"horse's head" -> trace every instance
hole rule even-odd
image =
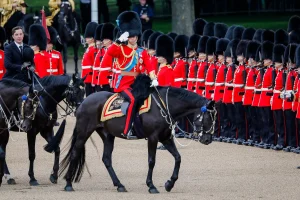
[[[24,95],[18,99],[18,108],[20,112],[21,116],[20,114],[21,123],[20,127],[26,132],[32,128],[32,122],[35,118],[37,108],[39,104],[39,101],[38,94],[32,93],[28,93],[30,94]]]
[[[86,78],[79,78],[77,75],[73,74],[73,75],[68,88],[66,91],[66,99],[68,103],[69,104],[73,107],[78,108],[79,106],[82,102],[84,98],[85,92],[84,85],[85,87],[84,80]]]
[[[216,118],[217,118],[217,111],[215,107],[215,102],[213,101],[209,101],[206,106],[204,106],[195,113],[193,122],[194,126],[195,135],[197,135],[200,142],[206,145],[210,144],[212,141],[212,135],[214,134]]]
[[[60,9],[60,13],[64,16],[68,15],[71,11],[72,13],[72,7],[69,1],[64,1],[64,0],[61,2]]]

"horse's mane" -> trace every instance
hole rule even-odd
[[[28,87],[31,85],[27,83],[20,80],[16,80],[7,78],[3,78],[0,82],[0,84],[2,84],[6,86],[6,87],[10,87],[21,88]]]
[[[172,96],[176,98],[190,103],[195,104],[199,103],[205,99],[197,94],[198,93],[191,92],[187,90],[180,88],[170,87],[168,92],[169,96]],[[165,88],[163,87],[158,87],[161,88]],[[167,89],[166,86],[165,89]]]
[[[65,75],[57,76],[49,75],[51,76],[46,76],[39,80],[42,86],[47,87],[57,87],[65,85],[69,85],[71,78],[72,77]]]

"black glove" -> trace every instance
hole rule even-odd
[[[24,62],[21,67],[21,69],[22,71],[27,70],[30,65],[31,67],[31,62]]]

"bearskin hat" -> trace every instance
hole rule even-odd
[[[262,34],[264,30],[262,29],[257,29],[254,35],[252,40],[256,41],[260,43],[262,42]]]
[[[215,54],[216,56],[216,45],[218,38],[216,37],[210,37],[207,42],[206,47],[206,53],[207,55],[211,55]]]
[[[102,27],[100,39],[101,41],[105,39],[113,40],[113,33],[115,26],[111,23],[104,23]]]
[[[288,45],[288,34],[285,30],[281,29],[277,30],[275,33],[274,40],[274,44],[279,44]]]
[[[193,23],[193,30],[194,34],[203,35],[203,31],[205,26],[208,22],[205,20],[201,18],[196,19]]]
[[[25,62],[29,62],[33,63],[34,57],[34,53],[33,49],[27,46],[24,46],[23,51],[23,61]]]
[[[300,46],[298,46],[296,50],[296,67],[300,67],[300,47],[299,49]]]
[[[285,63],[289,63],[290,62],[295,63],[296,59],[295,58],[295,51],[296,53],[297,44],[288,44],[290,45],[286,46],[284,56],[284,61]]]
[[[86,27],[85,31],[84,38],[95,38],[95,33],[98,26],[99,25],[95,22],[89,22]]]
[[[28,44],[31,46],[38,46],[40,50],[46,50],[47,44],[47,38],[46,33],[44,27],[38,24],[34,24],[30,26],[29,31],[29,40]]]
[[[227,46],[225,53],[225,57],[232,57],[232,56],[236,58],[236,50],[238,45],[240,41],[241,40],[234,39],[232,40],[231,40]],[[230,54],[232,53],[233,55]]]
[[[206,45],[209,38],[208,36],[202,36],[199,41],[198,44],[197,53],[205,53],[206,51]]]
[[[99,24],[96,29],[94,33],[94,39],[97,41],[101,41],[100,36],[101,38],[102,28],[104,24],[102,23],[103,24]]]
[[[173,62],[174,54],[174,42],[172,38],[170,36],[166,35],[162,34],[164,35],[161,35],[156,39],[155,44],[156,56],[159,57],[159,56],[163,57],[167,60],[168,64],[171,64]]]
[[[181,56],[185,57],[186,55],[186,49],[188,44],[188,40],[189,40],[188,36],[184,35],[178,35],[175,39],[174,43],[175,45],[175,50],[173,51],[178,52],[179,52]]]
[[[274,34],[275,35],[274,31],[270,30],[265,30],[262,32],[262,36],[261,40],[262,42],[269,41],[273,43],[274,43],[274,36],[275,38]]]
[[[236,26],[235,25],[231,25],[233,26],[230,26],[227,30],[225,37],[227,39],[232,40],[233,38],[233,31]]]
[[[238,45],[236,51],[236,55],[239,56],[244,55],[242,56],[246,57],[246,53],[248,42],[248,40],[241,40]]]
[[[281,44],[276,44],[273,49],[273,54],[272,61],[275,62],[281,63],[284,62],[284,61],[283,57],[284,59],[285,47],[286,49],[285,45]]]
[[[296,31],[300,31],[300,17],[296,15],[292,16],[289,20],[288,24],[288,28],[287,32],[289,32],[289,33],[294,30]]]
[[[215,23],[211,22],[207,23],[204,27],[203,34],[203,36],[214,36],[214,29]]]
[[[170,36],[175,42],[175,38],[179,35],[178,34],[173,32],[170,32],[166,35]]]
[[[230,42],[229,40],[225,38],[220,38],[222,39],[218,39],[216,45],[216,54],[219,55],[224,55],[224,51],[225,52],[229,42]]]
[[[268,59],[272,60],[273,49],[274,45],[273,43],[269,41],[264,41],[266,42],[263,42],[262,47],[261,51],[262,49],[261,55],[262,53],[262,59],[264,60]]]
[[[142,47],[147,48],[149,37],[152,36],[150,35],[154,33],[154,31],[150,29],[146,30],[145,30],[142,35],[141,40],[142,45],[140,46],[144,46]]]
[[[120,32],[119,27],[115,26],[113,33],[113,36],[114,40],[118,39],[120,36]]]
[[[3,43],[6,39],[6,33],[4,28],[2,27],[0,27],[0,43]]]
[[[256,31],[254,28],[246,28],[243,32],[242,36],[242,40],[252,40],[254,35]]]
[[[226,24],[222,23],[216,23],[214,27],[214,36],[220,38],[224,38],[228,29],[228,26]]]
[[[48,28],[48,30],[50,37],[50,43],[52,44],[56,44],[57,40],[58,33],[57,33],[56,29],[51,26],[46,27]]]
[[[129,33],[129,37],[136,36],[140,36],[142,31],[142,26],[141,21],[139,16],[136,12],[130,11],[123,11],[117,18],[117,24],[119,27],[121,31],[121,33],[127,32]]]
[[[239,41],[242,37],[242,35],[245,29],[243,26],[236,26],[233,30],[233,39],[239,39]]]
[[[294,30],[290,32],[288,36],[289,38],[289,43],[292,44],[290,43],[295,43],[299,44],[300,42],[300,31],[299,31]]]
[[[246,54],[246,58],[250,59],[249,58],[255,59],[257,50],[259,47],[260,45],[261,44],[256,41],[249,41],[248,46],[247,44]]]
[[[155,47],[155,42],[157,38],[161,35],[163,34],[160,32],[155,32],[153,33],[149,36],[149,37],[147,45],[148,45],[148,49],[153,49],[154,51]]]
[[[261,57],[261,46],[263,45],[259,45],[259,46],[256,52],[255,60],[256,62],[260,62],[261,60],[260,55]]]
[[[200,39],[201,36],[196,34],[195,34],[193,35],[189,38],[187,50],[187,52],[192,51],[197,51],[198,43]]]

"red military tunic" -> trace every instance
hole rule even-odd
[[[149,62],[149,57],[146,55],[148,55],[146,51],[140,48],[134,48],[134,49],[126,45],[119,45],[115,43],[108,48],[107,53],[114,58],[116,58],[116,70],[120,70],[122,72],[121,73],[118,77],[114,90],[116,92],[120,92],[126,89],[129,89],[131,84],[134,82],[135,78],[136,74],[137,75],[142,71],[146,69],[149,73],[153,71],[154,73],[154,69],[151,69],[151,66]]]
[[[211,100],[214,95],[213,96],[215,87],[214,83],[215,85],[215,80],[217,69],[216,65],[213,63],[209,63],[209,65],[206,76],[205,81],[205,96],[206,98]]]
[[[245,84],[244,75],[246,75],[246,69],[244,65],[239,65],[236,69],[234,75],[233,83],[234,85],[232,100],[232,102],[236,103],[238,102],[242,102],[244,93],[245,93],[245,87],[244,89]]]
[[[252,67],[251,66],[248,70],[246,81],[245,88],[245,93],[243,97],[243,105],[252,105],[254,95],[255,83],[257,75],[257,73],[258,73],[256,69]]]
[[[48,69],[46,69],[46,71],[48,74],[49,75],[63,75],[64,73],[64,68],[63,63],[62,56],[60,52],[55,50],[50,50],[52,51],[44,52],[49,58],[50,66],[50,68]]]
[[[275,70],[277,71],[276,75],[275,84],[273,92],[273,97],[271,99],[271,110],[281,110],[282,108],[283,101],[280,97],[280,94],[283,89],[284,89],[284,85],[283,80],[284,70],[282,69],[278,69],[280,70]]]
[[[292,80],[293,79],[295,80],[297,76],[297,74],[294,70],[290,70],[287,75],[287,78],[285,86],[285,92],[292,92],[294,86]],[[291,110],[292,108],[292,104],[293,100],[291,99],[284,99],[283,102],[283,110]]]
[[[299,104],[300,100],[300,91],[299,93],[300,87],[300,82],[298,78],[297,85],[297,92],[295,96],[295,102],[297,102],[296,117],[298,119],[300,119],[300,102]]]
[[[297,87],[298,87],[299,79],[299,73],[296,77],[295,84],[294,82],[294,87],[293,89],[295,93],[294,98],[294,100],[292,105],[292,109],[295,113],[297,111],[299,100],[298,102],[299,91]]]
[[[92,83],[94,85],[100,85],[98,84],[99,82],[99,78],[100,64],[103,58],[105,52],[104,48],[100,48],[102,49],[98,49],[97,53],[94,60],[93,68]]]
[[[234,74],[233,70],[234,70],[232,66],[231,65],[226,67],[228,68],[225,79],[225,86],[223,98],[223,103],[228,103],[232,104],[233,86],[233,74]]]
[[[198,72],[197,71],[196,87],[196,93],[201,96],[203,96],[203,91],[205,91],[205,79],[206,73],[208,66],[207,67],[207,62],[201,61],[200,61],[198,65],[199,65]]]
[[[259,103],[259,101],[261,93],[262,82],[263,76],[262,74],[264,74],[264,69],[259,69],[257,75],[257,77],[255,83],[254,95],[252,103],[252,106],[258,107]]]
[[[167,65],[160,67],[157,74],[157,79],[160,87],[161,86],[172,86],[174,81],[173,72],[173,70],[171,66],[170,65]]]
[[[155,74],[157,74],[158,70],[158,58],[155,56],[149,56],[149,60],[151,61],[149,61],[153,69],[155,69]]]
[[[272,82],[272,74],[274,69],[273,68],[269,66],[266,70],[264,74],[262,84],[261,93],[258,106],[261,107],[270,107],[271,105],[271,98],[273,95],[273,89],[271,88],[273,83]]]
[[[190,91],[194,91],[196,87],[197,75],[198,67],[198,63],[197,59],[193,59],[189,66],[189,70],[188,77],[187,81],[188,81],[187,85],[187,89]]]
[[[51,69],[50,63],[50,59],[46,52],[42,51],[40,52],[35,52],[34,58],[35,70],[36,74],[41,78],[42,78],[49,75],[49,69]]]
[[[2,50],[0,50],[0,79],[2,79],[4,75],[6,70],[5,71],[4,62],[4,51]]]
[[[227,70],[227,68],[225,64],[219,64],[219,67],[217,71],[216,79],[215,83],[214,96],[213,100],[217,102],[218,101],[222,101],[223,99],[224,92],[225,86],[225,81]]]
[[[82,63],[82,69],[81,78],[87,76],[84,82],[87,83],[92,83],[93,72],[93,68],[95,57],[96,52],[97,54],[97,49],[94,44],[91,44],[86,50],[83,56]]]
[[[97,85],[104,86],[104,85],[108,85],[110,81],[110,76],[111,78],[112,74],[113,58],[108,54],[105,52],[107,52],[107,48],[106,47],[104,56],[100,64],[99,75],[99,76],[98,80]]]
[[[177,62],[173,70],[174,79],[174,83],[173,86],[178,88],[183,87],[183,88],[187,86],[187,84],[186,79],[187,81],[186,72],[186,61],[187,60],[179,58],[181,59],[177,59],[176,58]]]

